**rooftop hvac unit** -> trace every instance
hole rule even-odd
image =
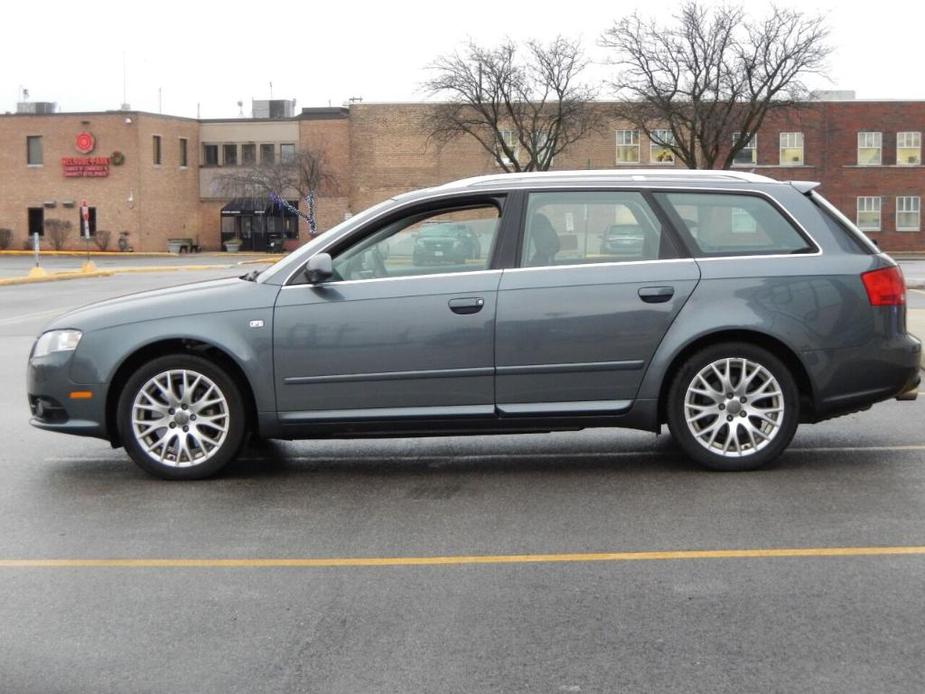
[[[17,113],[30,114],[51,114],[57,111],[57,102],[19,102],[17,105]]]
[[[274,99],[272,100],[252,100],[252,118],[259,118],[280,119],[291,118],[294,116],[296,100]]]

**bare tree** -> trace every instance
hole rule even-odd
[[[65,244],[72,228],[71,221],[51,218],[45,219],[43,224],[45,233],[51,243],[54,250],[61,250]]]
[[[223,173],[216,180],[221,192],[230,197],[274,197],[284,198],[294,195],[303,200],[310,196],[336,195],[340,189],[337,178],[330,170],[326,149],[323,143],[299,148],[290,156],[269,162],[262,162],[252,166],[242,166]]]
[[[592,103],[596,96],[596,90],[578,80],[587,63],[579,42],[559,37],[547,44],[529,40],[525,46],[526,59],[522,60],[517,44],[509,40],[494,48],[484,48],[470,41],[462,51],[440,57],[429,67],[434,76],[423,84],[430,95],[445,98],[447,102],[434,105],[426,124],[431,139],[441,146],[461,136],[473,137],[505,172],[548,170],[556,156],[601,125],[600,110]]]
[[[709,8],[695,0],[685,1],[673,23],[664,26],[637,13],[616,22],[602,37],[601,43],[615,52],[613,62],[623,69],[612,84],[620,100],[615,107],[615,115],[633,124],[656,143],[671,150],[688,168],[730,168],[736,156],[751,140],[771,111],[805,101],[808,92],[803,80],[809,75],[821,73],[829,55],[828,30],[822,18],[775,6],[765,18],[758,20],[748,18],[741,7],[723,5]],[[669,130],[670,137],[659,137],[654,130]]]

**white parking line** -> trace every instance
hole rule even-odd
[[[566,457],[572,459],[597,459],[637,457],[663,457],[684,455],[681,451],[674,452],[643,450],[641,451],[625,451],[570,453],[565,452],[543,453],[455,454],[436,454],[416,456],[393,456],[386,454],[377,457],[390,461],[408,462],[451,459],[457,461],[501,460],[530,458],[535,459],[554,459]],[[925,451],[925,444],[848,447],[797,447],[788,449],[785,453],[838,453],[861,452],[916,452]],[[46,462],[122,461],[128,459],[124,456],[71,456],[45,458]],[[320,456],[283,456],[287,462],[313,462],[329,459],[334,456],[318,455]],[[245,457],[237,460],[241,462],[260,462],[268,458]],[[367,459],[373,456],[362,456]]]

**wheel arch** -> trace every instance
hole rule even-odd
[[[106,432],[113,447],[121,445],[117,424],[117,408],[120,395],[133,372],[144,364],[156,358],[177,354],[191,354],[205,357],[222,367],[240,389],[244,399],[247,426],[249,431],[257,433],[259,422],[254,391],[243,369],[228,352],[213,344],[199,339],[177,338],[160,340],[141,346],[127,356],[118,366],[109,382],[105,403]]]
[[[815,409],[815,390],[808,371],[796,351],[779,339],[758,331],[738,329],[728,329],[712,332],[698,337],[685,345],[675,354],[666,370],[659,389],[658,404],[658,414],[659,424],[667,421],[666,410],[668,392],[677,373],[690,356],[702,349],[723,342],[739,342],[751,344],[766,349],[782,361],[794,377],[800,396],[800,404],[801,420],[810,420]]]

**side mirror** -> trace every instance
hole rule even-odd
[[[307,279],[310,284],[319,284],[324,282],[332,277],[334,272],[332,257],[327,253],[320,253],[311,257],[308,261],[305,267],[304,273]]]

